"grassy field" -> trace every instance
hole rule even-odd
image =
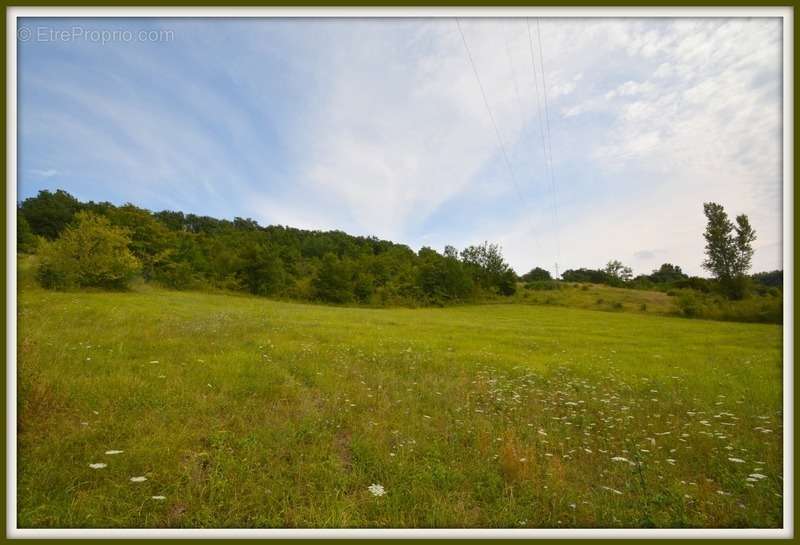
[[[19,296],[18,351],[18,518],[23,527],[779,527],[782,514],[781,330],[780,326],[701,321],[634,313],[517,304],[431,309],[353,309],[273,302],[253,297],[165,291],[144,287],[128,293],[56,293],[25,285]],[[374,496],[368,487],[382,484],[386,495]]]
[[[614,287],[598,284],[582,284],[561,282],[548,284],[559,286],[560,289],[544,290],[538,290],[526,289],[521,282],[518,289],[510,300],[517,303],[560,306],[593,310],[663,315],[676,315],[680,313],[674,297],[669,296],[664,292]]]

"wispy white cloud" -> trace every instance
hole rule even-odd
[[[780,266],[781,114],[781,37],[779,20],[543,19],[539,25],[521,20],[465,20],[460,22],[502,141],[502,150],[454,20],[431,20],[155,21],[176,31],[175,43],[143,46],[22,45],[20,106],[23,190],[58,184],[87,198],[131,200],[154,208],[169,207],[309,228],[337,228],[396,239],[414,246],[499,240],[517,270],[560,262],[562,267],[595,266],[617,257],[644,271],[670,260],[697,274],[702,256],[702,201],[716,199],[735,213],[748,213],[759,232],[755,268]],[[554,183],[549,180],[542,146],[551,135]],[[541,38],[549,118],[544,115],[539,44]]]
[[[55,169],[29,169],[29,172],[38,178],[44,178],[44,179],[52,177],[60,173]]]

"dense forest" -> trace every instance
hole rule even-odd
[[[20,252],[37,252],[42,260],[39,277],[45,287],[64,288],[92,285],[121,288],[133,275],[177,289],[210,287],[244,291],[266,296],[337,303],[358,303],[376,305],[427,305],[480,299],[498,294],[509,295],[516,290],[517,276],[504,260],[497,245],[485,243],[458,251],[450,246],[441,253],[426,247],[416,253],[407,246],[371,237],[352,236],[339,231],[312,231],[280,226],[263,227],[250,219],[223,220],[171,211],[152,212],[129,204],[119,207],[107,202],[80,202],[65,191],[43,191],[21,203],[18,213],[18,245]],[[84,271],[70,269],[69,258],[85,250],[97,255],[83,255]],[[96,241],[87,245],[86,238]]]
[[[174,211],[153,212],[130,204],[119,206],[106,202],[82,202],[63,190],[42,192],[20,203],[17,214],[18,252],[38,254],[38,278],[45,287],[60,289],[92,286],[122,289],[135,277],[176,289],[227,289],[280,298],[343,304],[386,306],[440,305],[512,296],[519,288],[539,289],[555,282],[548,271],[538,266],[520,277],[505,261],[498,245],[486,242],[460,250],[448,245],[441,253],[425,246],[416,253],[407,246],[372,237],[352,236],[340,231],[311,231],[282,226],[261,226],[252,219],[225,220]],[[648,275],[633,276],[630,268],[615,260],[602,269],[565,270],[562,281],[659,290],[686,289],[706,293],[716,290],[715,280],[684,275],[680,267],[667,263]],[[748,276],[748,280],[759,295],[782,287],[782,270]]]

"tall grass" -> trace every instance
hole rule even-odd
[[[127,293],[47,292],[22,281],[18,309],[18,518],[23,527],[777,527],[782,517],[781,329],[777,326],[677,319],[651,314],[664,300],[648,301],[648,311],[607,312],[536,305],[487,305],[432,309],[358,309],[282,303],[255,297],[168,291],[143,286]],[[386,488],[383,497],[369,492],[373,483]]]

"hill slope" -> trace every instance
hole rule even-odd
[[[127,293],[56,293],[28,286],[19,294],[18,384],[19,436],[19,523],[26,527],[481,527],[780,526],[782,505],[781,327],[769,325],[727,323],[527,305],[466,306],[442,309],[355,309],[272,302],[262,298],[156,290]],[[367,488],[374,483],[384,486],[387,495],[376,497]]]

